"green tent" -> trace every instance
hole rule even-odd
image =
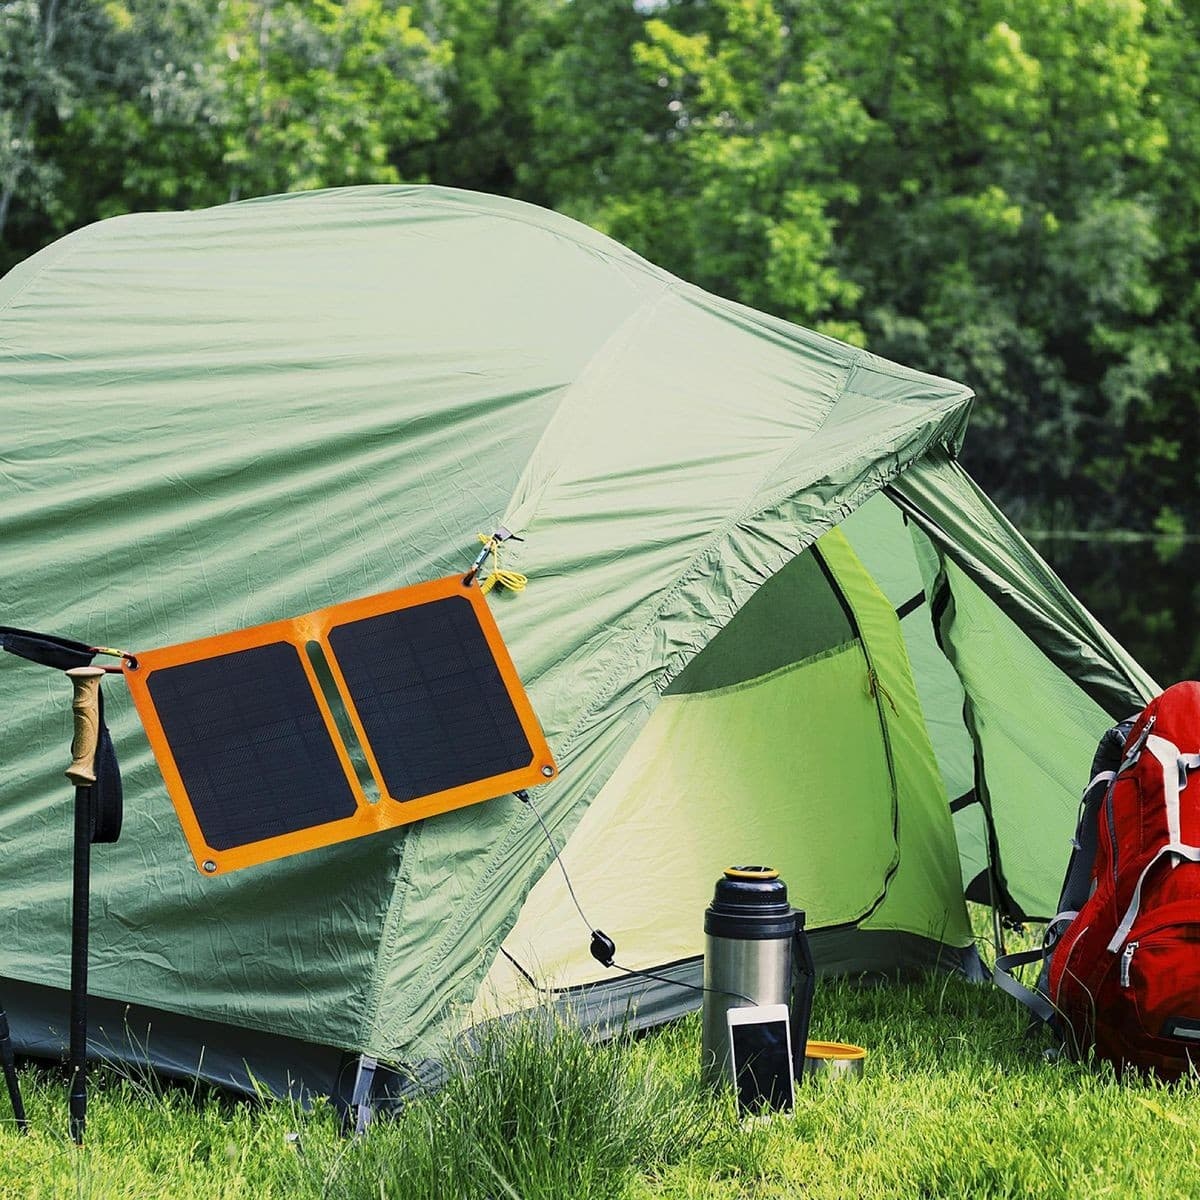
[[[93,853],[92,1036],[97,1049],[228,1082],[334,1088],[341,1069],[373,1058],[419,1065],[471,1020],[537,1003],[548,987],[597,1023],[632,1006],[643,1024],[696,1006],[703,910],[720,870],[734,860],[775,864],[808,917],[823,970],[887,972],[933,965],[978,971],[963,892],[1033,918],[1051,915],[1094,742],[1158,689],[1071,595],[957,463],[971,392],[702,292],[573,221],[509,200],[431,187],[368,187],[267,198],[194,213],[124,216],[75,232],[0,280],[0,622],[138,650],[244,627],[466,569],[483,534],[503,524],[525,540],[505,546],[504,565],[529,575],[528,590],[488,597],[562,771],[535,795],[589,918],[616,938],[624,966],[655,970],[666,983],[606,971],[587,955],[588,938],[531,810],[504,796],[412,826],[209,880],[196,872],[140,725],[119,679],[105,688],[127,788],[124,835]],[[63,773],[71,723],[64,680],[9,658],[0,664],[0,995],[24,1049],[57,1052],[65,1032],[72,810]]]

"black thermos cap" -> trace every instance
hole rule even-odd
[[[805,912],[790,908],[786,885],[774,869],[763,866],[729,867],[715,885],[713,900],[705,913],[705,932],[715,936],[759,940],[791,936],[798,929],[804,929]]]

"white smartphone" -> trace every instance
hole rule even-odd
[[[789,1011],[784,1003],[751,1007],[732,1007],[726,1012],[730,1042],[730,1064],[740,1112],[747,1113],[757,1112],[765,1106],[775,1110],[792,1111],[795,1096]]]

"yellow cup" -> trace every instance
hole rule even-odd
[[[817,1041],[807,1041],[806,1046],[806,1058],[805,1069],[807,1074],[827,1073],[857,1077],[862,1075],[867,1052],[864,1048],[851,1044]]]

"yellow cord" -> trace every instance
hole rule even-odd
[[[519,572],[501,569],[499,551],[500,542],[493,538],[479,533],[479,539],[485,546],[490,544],[493,561],[491,573],[480,584],[481,593],[486,594],[497,585],[515,593],[523,592],[528,584],[527,576]]]

